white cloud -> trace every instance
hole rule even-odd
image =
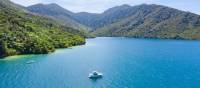
[[[24,6],[28,6],[39,3],[42,3],[41,0],[10,0],[16,3]]]

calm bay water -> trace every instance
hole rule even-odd
[[[169,40],[138,39],[130,38],[97,38],[93,39],[88,39],[86,45],[82,46],[75,47],[71,49],[62,49],[58,50],[54,53],[46,55],[28,56],[20,56],[10,57],[0,61],[0,88],[200,88],[200,41]],[[91,80],[87,78],[88,74],[94,70],[98,70],[104,73],[104,78],[97,80]],[[26,64],[26,62],[34,59],[37,63],[30,64]]]

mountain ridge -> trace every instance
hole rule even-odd
[[[159,5],[153,4],[143,4],[134,6],[125,5],[117,6],[109,9],[101,13],[95,14],[97,13],[90,13],[86,12],[76,13],[70,14],[70,18],[81,24],[92,28],[93,34],[97,35],[98,36],[113,36],[122,37],[127,36],[125,37],[152,38],[162,38],[183,39],[200,39],[199,32],[200,25],[199,24],[199,15],[189,12],[183,11],[173,8],[166,6]]]
[[[44,4],[40,3],[38,4],[37,4],[27,7],[27,10],[31,12],[47,16],[52,17],[61,21],[64,23],[65,23],[65,25],[75,28],[80,29],[89,30],[91,29],[77,22],[73,19],[72,18],[71,16],[73,13],[56,4],[54,3],[48,4]]]

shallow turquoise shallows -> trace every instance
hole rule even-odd
[[[200,88],[200,41],[173,40],[142,39],[126,38],[97,38],[93,39],[88,39],[86,45],[74,47],[71,49],[62,49],[58,50],[54,53],[46,55],[39,55],[19,56],[9,57],[3,60],[0,60],[0,88]],[[104,74],[102,79],[94,80],[88,79],[88,74],[94,70],[98,70]],[[35,63],[29,64],[25,63],[31,60],[37,61]]]

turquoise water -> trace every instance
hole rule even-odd
[[[71,49],[62,49],[58,50],[54,53],[46,55],[28,56],[20,56],[10,57],[5,60],[0,60],[0,88],[200,88],[200,41],[169,40],[140,39],[128,38],[96,38],[94,39],[88,39],[86,45],[82,46],[74,47]],[[97,80],[91,80],[87,78],[88,74],[93,70],[97,70],[104,73],[104,78]],[[37,63],[29,64],[25,63],[30,60],[35,60]]]

